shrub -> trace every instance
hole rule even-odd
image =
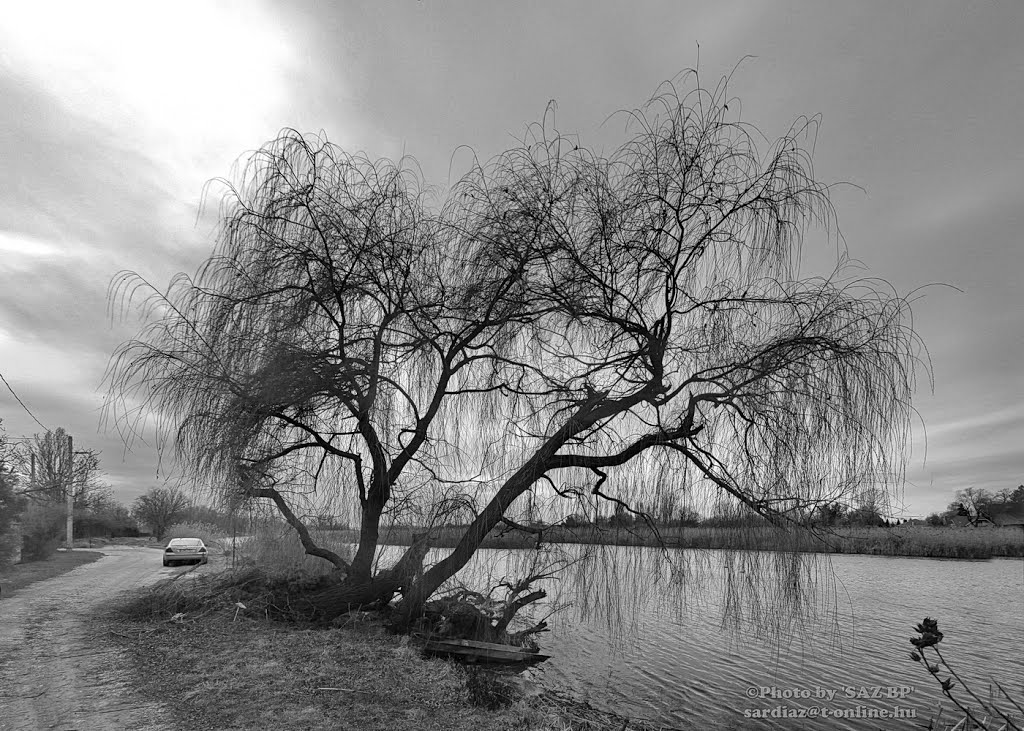
[[[0,568],[17,560],[20,547],[20,531],[18,525],[18,517],[24,507],[24,499],[16,494],[13,487],[13,479],[4,473],[2,462],[0,464]]]
[[[309,594],[323,588],[326,580],[303,576],[270,575],[255,566],[237,570],[199,575],[188,581],[178,581],[176,577],[133,592],[110,606],[111,616],[119,620],[144,622],[157,620],[194,619],[216,613],[226,616],[265,617],[273,620],[293,622],[307,622],[316,620],[316,607],[306,599]]]
[[[63,508],[55,505],[32,503],[24,514],[21,522],[22,542],[22,562],[27,562],[45,560],[52,556],[61,542],[65,528],[65,512]]]
[[[16,562],[20,559],[21,538],[20,533],[15,530],[13,526],[9,528],[7,533],[0,535],[0,570]]]
[[[126,507],[109,499],[92,504],[87,510],[75,510],[75,538],[99,538],[122,537],[128,536],[137,537],[139,532],[137,523],[131,517]]]

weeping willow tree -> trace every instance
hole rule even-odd
[[[430,193],[413,165],[349,154],[321,138],[287,130],[252,156],[227,189],[215,252],[194,277],[178,276],[165,291],[148,290],[145,327],[110,361],[108,406],[120,425],[138,430],[140,414],[157,413],[190,475],[234,497],[271,501],[297,532],[306,550],[345,571],[348,603],[402,592],[404,617],[415,618],[434,591],[466,565],[491,529],[522,514],[524,502],[543,494],[549,521],[580,511],[580,501],[604,501],[632,511],[704,489],[777,523],[898,479],[904,464],[917,350],[907,301],[880,283],[846,277],[842,257],[830,278],[800,278],[801,248],[809,231],[838,237],[827,187],[814,180],[810,156],[815,126],[807,119],[771,145],[729,110],[725,84],[705,90],[688,75],[627,116],[626,141],[606,157],[555,131],[547,115],[516,147],[472,169],[442,196]],[[376,571],[383,520],[405,515],[427,523],[457,514],[465,527],[457,547],[422,572]],[[317,544],[297,506],[313,498],[351,504],[359,524],[359,546],[350,560]],[[112,282],[112,301],[128,309],[146,283],[125,272]]]

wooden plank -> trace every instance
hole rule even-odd
[[[514,663],[534,663],[549,659],[549,656],[515,646],[481,642],[469,640],[433,640],[426,643],[424,648],[428,653],[452,656],[469,661],[513,664]]]
[[[427,640],[428,644],[449,645],[455,645],[465,647],[494,650],[525,652],[531,653],[536,651],[526,648],[513,645],[493,643],[464,639],[444,639],[440,640]]]

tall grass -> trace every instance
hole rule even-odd
[[[224,531],[217,526],[209,523],[202,523],[186,522],[173,525],[168,530],[165,536],[165,540],[169,540],[175,538],[200,538],[208,547],[212,547],[222,540],[224,536]]]
[[[572,543],[603,545],[662,546],[684,548],[791,551],[970,559],[985,559],[995,557],[1024,557],[1024,530],[1016,527],[938,527],[910,525],[891,527],[845,527],[817,530],[814,534],[799,530],[784,531],[766,526],[739,528],[709,527],[680,527],[660,528],[656,534],[649,526],[639,525],[615,528],[590,525],[570,528],[563,525],[544,529],[543,542],[551,544]],[[537,545],[537,535],[519,531],[497,532],[488,536],[482,545],[486,548],[531,548]],[[395,526],[382,533],[382,542],[393,545],[411,545],[414,535],[424,531],[421,527]],[[443,526],[432,529],[433,545],[439,548],[452,548],[461,540],[464,529],[456,526]],[[329,532],[335,541],[354,542],[359,537],[355,530]]]
[[[270,576],[317,577],[334,572],[334,567],[327,560],[307,555],[296,533],[286,524],[263,523],[256,526],[248,536],[236,541],[235,550],[236,563],[256,567]],[[350,561],[354,554],[354,544],[345,531],[327,531],[311,530],[311,536],[318,545],[333,551]],[[225,542],[227,556],[231,555],[230,537]]]
[[[994,557],[1024,557],[1024,530],[1017,527],[955,527],[899,526],[892,528],[854,528],[836,529],[834,540],[840,550],[835,552],[951,558],[982,559]]]

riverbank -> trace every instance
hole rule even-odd
[[[437,729],[499,731],[519,729],[597,731],[654,729],[541,690],[519,677],[471,671],[447,661],[424,658],[407,637],[391,636],[373,614],[357,613],[328,629],[265,620],[234,607],[235,614],[226,609],[185,613],[173,619],[128,620],[112,610],[94,620],[95,631],[116,644],[128,658],[138,693],[155,701],[175,700],[167,708],[178,728],[234,730],[266,728],[269,718],[278,731],[325,731],[338,729],[399,730]]]
[[[557,526],[544,529],[542,539],[543,543],[570,543],[706,549],[789,551],[967,559],[985,559],[997,557],[1024,557],[1024,530],[1017,527],[937,527],[913,525],[890,527],[846,527],[789,532],[762,526],[746,528],[678,527],[661,528],[656,532],[645,524],[626,527],[585,526],[575,527]],[[489,534],[482,546],[486,548],[531,548],[537,545],[538,535],[517,530],[499,531]],[[424,528],[394,527],[382,531],[382,542],[394,545],[410,545],[415,535],[423,532]],[[454,527],[434,528],[433,546],[442,548],[455,547],[462,535],[462,529]],[[338,541],[357,541],[358,533],[351,531],[331,531]]]

